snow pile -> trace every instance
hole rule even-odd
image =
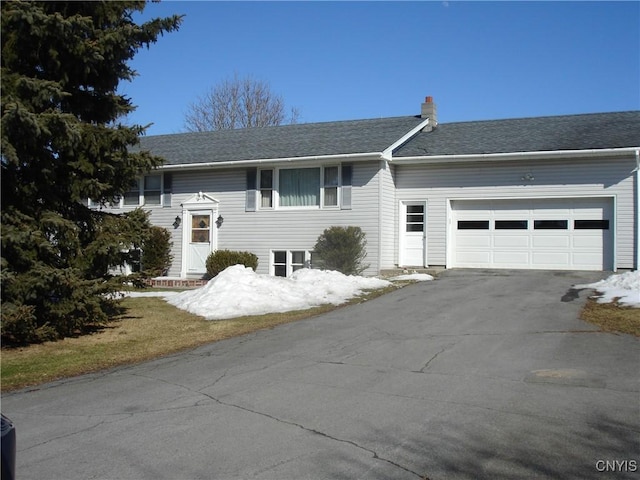
[[[347,276],[335,271],[324,271],[305,269],[298,270],[290,277],[286,278],[257,274],[250,268],[239,264],[226,269],[202,287],[167,297],[167,302],[177,307],[210,320],[225,319],[244,316],[306,309],[324,304],[339,305],[369,289],[384,288],[392,283],[385,280],[356,276]]]
[[[414,273],[410,274],[405,274],[393,277],[389,280],[396,281],[429,281],[434,279],[434,277],[428,274],[424,273]]]
[[[602,295],[598,298],[598,303],[608,303],[614,301],[617,297],[620,304],[640,308],[640,271],[634,271],[613,275],[603,280],[591,284],[577,285],[573,288],[590,288],[595,290]]]

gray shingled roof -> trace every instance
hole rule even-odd
[[[394,151],[393,157],[485,154],[500,153],[617,148],[640,146],[640,111],[607,113],[481,121],[439,124],[432,132],[422,132]]]
[[[251,160],[382,152],[424,120],[416,116],[288,125],[281,126],[153,136],[141,138],[141,148],[163,157],[166,165],[172,165]]]

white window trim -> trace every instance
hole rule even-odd
[[[257,210],[263,210],[267,211],[272,210],[340,210],[342,202],[342,189],[343,185],[342,178],[342,166],[339,162],[334,164],[278,167],[258,169],[256,181],[256,196]],[[280,206],[279,185],[280,170],[299,170],[301,169],[320,169],[320,184],[319,182],[320,194],[319,205],[303,206]],[[325,187],[324,183],[325,173],[325,168],[336,167],[338,171],[337,200],[336,205],[325,205]],[[260,186],[262,171],[269,170],[273,171],[272,184],[272,207],[262,207],[261,202],[261,184]]]
[[[165,186],[165,177],[163,173],[155,173],[141,176],[137,178],[139,193],[138,204],[124,204],[124,193],[122,196],[118,204],[113,204],[117,208],[129,208],[134,209],[143,206],[151,208],[162,208],[164,204]],[[160,189],[160,203],[146,204],[145,199],[144,179],[148,176],[155,176],[159,174],[161,178]]]

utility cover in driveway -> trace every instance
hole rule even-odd
[[[461,200],[452,202],[452,250],[451,259],[452,267],[475,268],[551,269],[562,270],[613,270],[613,198],[564,198],[560,199],[493,200]]]

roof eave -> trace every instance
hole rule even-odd
[[[573,150],[539,151],[478,154],[444,155],[427,155],[403,157],[392,157],[391,163],[400,165],[407,164],[428,164],[491,161],[510,161],[540,159],[572,159],[579,160],[585,158],[623,156],[634,154],[640,147],[626,147],[622,148],[593,149]]]
[[[368,152],[364,153],[351,153],[313,156],[293,157],[273,158],[242,160],[238,160],[215,162],[205,162],[181,164],[164,164],[157,168],[167,171],[174,170],[189,170],[218,169],[234,167],[255,167],[263,165],[273,165],[316,162],[320,163],[340,161],[358,162],[363,161],[379,160],[384,158],[383,152]]]
[[[383,158],[387,160],[392,160],[392,155],[394,150],[404,144],[422,130],[429,125],[431,119],[427,118],[421,122],[400,138],[384,150],[382,153]]]

